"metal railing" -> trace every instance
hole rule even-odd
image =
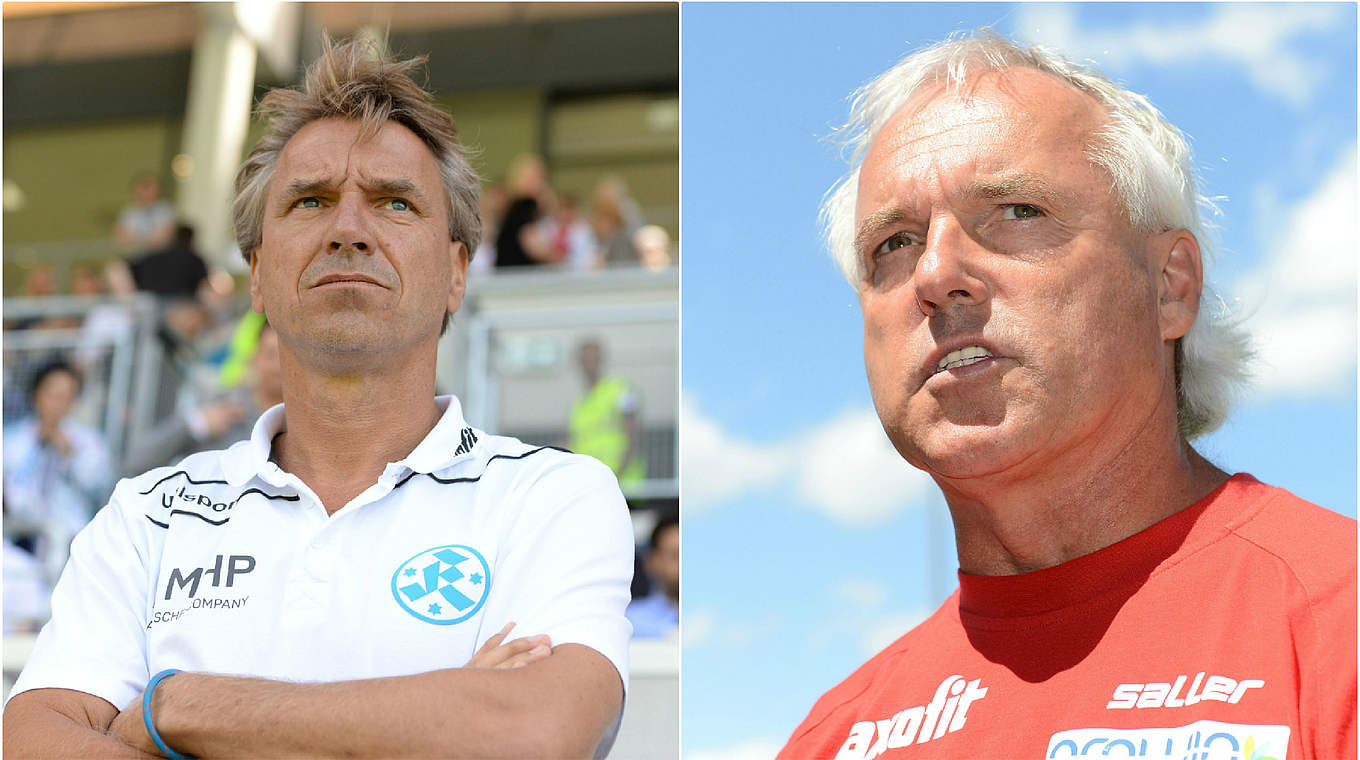
[[[653,358],[670,379],[653,390],[652,403],[668,409],[678,409],[679,369],[678,346],[679,313],[678,276],[674,270],[659,273],[633,269],[563,277],[561,273],[535,272],[517,276],[500,276],[473,291],[459,316],[463,366],[461,395],[468,420],[492,432],[501,432],[503,403],[521,400],[501,398],[507,381],[499,354],[514,336],[550,331],[559,344],[581,334],[598,334],[650,325],[664,343],[653,347]],[[646,424],[642,455],[649,462],[660,456],[670,457],[669,467],[649,467],[649,477],[624,489],[630,499],[678,498],[678,468],[677,421],[674,416]],[[557,389],[554,401],[564,419],[573,399],[569,390]],[[558,377],[568,373],[561,358],[552,370]],[[658,442],[655,431],[669,431],[670,441]]]
[[[94,397],[97,410],[91,423],[102,432],[114,462],[120,461],[126,441],[145,432],[152,423],[155,384],[149,380],[159,376],[163,355],[155,336],[157,328],[157,307],[154,298],[143,293],[117,299],[84,296],[23,297],[4,299],[3,314],[6,324],[73,316],[85,322],[96,310],[105,309],[120,314],[126,320],[127,330],[113,334],[93,333],[84,328],[6,328],[3,333],[3,349],[7,372],[12,371],[24,354],[35,355],[58,353],[69,354],[84,365],[85,397]],[[12,378],[20,388],[27,378]]]

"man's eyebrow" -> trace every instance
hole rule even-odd
[[[871,213],[860,222],[854,240],[854,251],[858,254],[862,254],[865,248],[869,244],[885,229],[899,223],[906,217],[901,208],[894,206],[877,210]]]
[[[387,197],[392,196],[400,197],[414,202],[416,213],[422,213],[422,210],[428,211],[431,201],[410,178],[361,178],[359,183],[363,190],[370,195]]]
[[[364,191],[369,194],[405,196],[422,203],[427,199],[412,180],[404,178],[388,179],[387,178],[361,179],[360,184]],[[332,178],[299,178],[288,183],[285,189],[285,198],[290,199],[334,192],[336,184]]]
[[[967,198],[986,200],[1011,197],[1027,197],[1049,205],[1070,205],[1074,200],[1071,193],[1057,188],[1043,175],[1031,172],[1018,172],[995,178],[975,180],[964,188],[963,196]],[[854,240],[854,250],[859,253],[879,236],[883,230],[901,223],[907,215],[898,205],[880,209],[869,214],[860,222]]]
[[[411,196],[420,199],[424,196],[411,180],[403,178],[399,179],[387,179],[377,178],[375,179],[363,179],[360,183],[364,190],[369,193]]]
[[[326,178],[312,179],[301,178],[290,181],[285,188],[285,197],[290,199],[330,191],[334,186],[334,182],[330,179]]]
[[[1020,172],[996,178],[976,180],[965,189],[965,197],[987,200],[1017,196],[1026,196],[1051,204],[1066,204],[1072,201],[1071,194],[1057,188],[1042,175],[1030,172]]]

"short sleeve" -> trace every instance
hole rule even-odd
[[[119,494],[130,481],[123,481],[109,505],[101,509],[73,541],[69,559],[54,590],[51,604],[52,616],[39,635],[12,694],[39,688],[60,688],[76,690],[103,698],[121,710],[140,693],[149,679],[145,630],[153,568],[150,563],[153,526],[147,520],[144,528],[133,519],[140,518],[119,507]]]
[[[628,648],[632,628],[625,615],[632,580],[634,543],[628,510],[613,472],[595,459],[568,454],[532,477],[526,485],[523,508],[502,539],[502,548],[494,572],[500,577],[493,581],[503,591],[486,611],[487,619],[516,622],[515,637],[546,633],[554,646],[574,643],[592,648],[608,659],[618,672],[626,694],[628,683]],[[595,758],[604,757],[614,742],[622,715],[622,708],[596,748]]]
[[[627,685],[627,651],[632,628],[625,616],[633,569],[633,535],[627,507],[612,472],[592,458],[570,455],[543,471],[527,487],[524,508],[511,527],[496,569],[502,589],[513,589],[500,597],[493,617],[517,622],[515,635],[548,634],[554,646],[573,643],[591,647],[609,659]]]
[[[1301,625],[1302,633],[1299,655],[1301,675],[1301,715],[1305,753],[1316,757],[1355,758],[1357,750],[1357,668],[1356,607],[1357,593],[1354,544],[1345,552],[1328,558],[1332,563],[1329,572],[1312,571],[1304,577],[1308,599]],[[1339,536],[1348,534],[1353,542],[1355,532],[1354,522],[1337,520]],[[1320,548],[1325,542],[1317,541],[1312,546],[1319,556],[1327,556]]]

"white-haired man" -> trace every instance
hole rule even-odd
[[[823,218],[834,255],[857,290],[863,311],[865,360],[876,411],[899,454],[938,482],[953,516],[961,587],[931,616],[822,697],[786,745],[780,758],[1257,757],[1354,757],[1356,698],[1356,523],[1242,474],[1231,476],[1195,452],[1188,440],[1221,424],[1244,351],[1242,337],[1202,305],[1203,271],[1195,192],[1185,140],[1147,101],[1053,55],[986,34],[944,42],[908,57],[859,92],[850,127],[859,147],[853,172],[829,195]]]
[[[54,594],[53,611],[5,712],[5,755],[82,757],[151,756],[587,757],[608,748],[601,738],[620,712],[624,691],[633,539],[626,508],[613,475],[595,460],[478,432],[464,422],[456,398],[434,396],[436,348],[441,329],[462,303],[468,257],[480,238],[476,180],[446,115],[408,75],[419,60],[390,62],[360,43],[328,44],[301,91],[275,90],[260,103],[269,125],[237,177],[236,232],[251,267],[250,294],[279,337],[284,402],[262,415],[250,440],[121,482],[110,503],[75,541],[70,562]],[[532,636],[501,645],[508,625],[516,623]]]

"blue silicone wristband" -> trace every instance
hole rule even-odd
[[[198,760],[196,757],[179,753],[169,747],[160,736],[155,727],[151,708],[154,691],[164,679],[181,671],[177,669],[167,669],[156,674],[149,682],[144,692],[142,701],[144,726],[150,738],[160,752],[171,760]]]

